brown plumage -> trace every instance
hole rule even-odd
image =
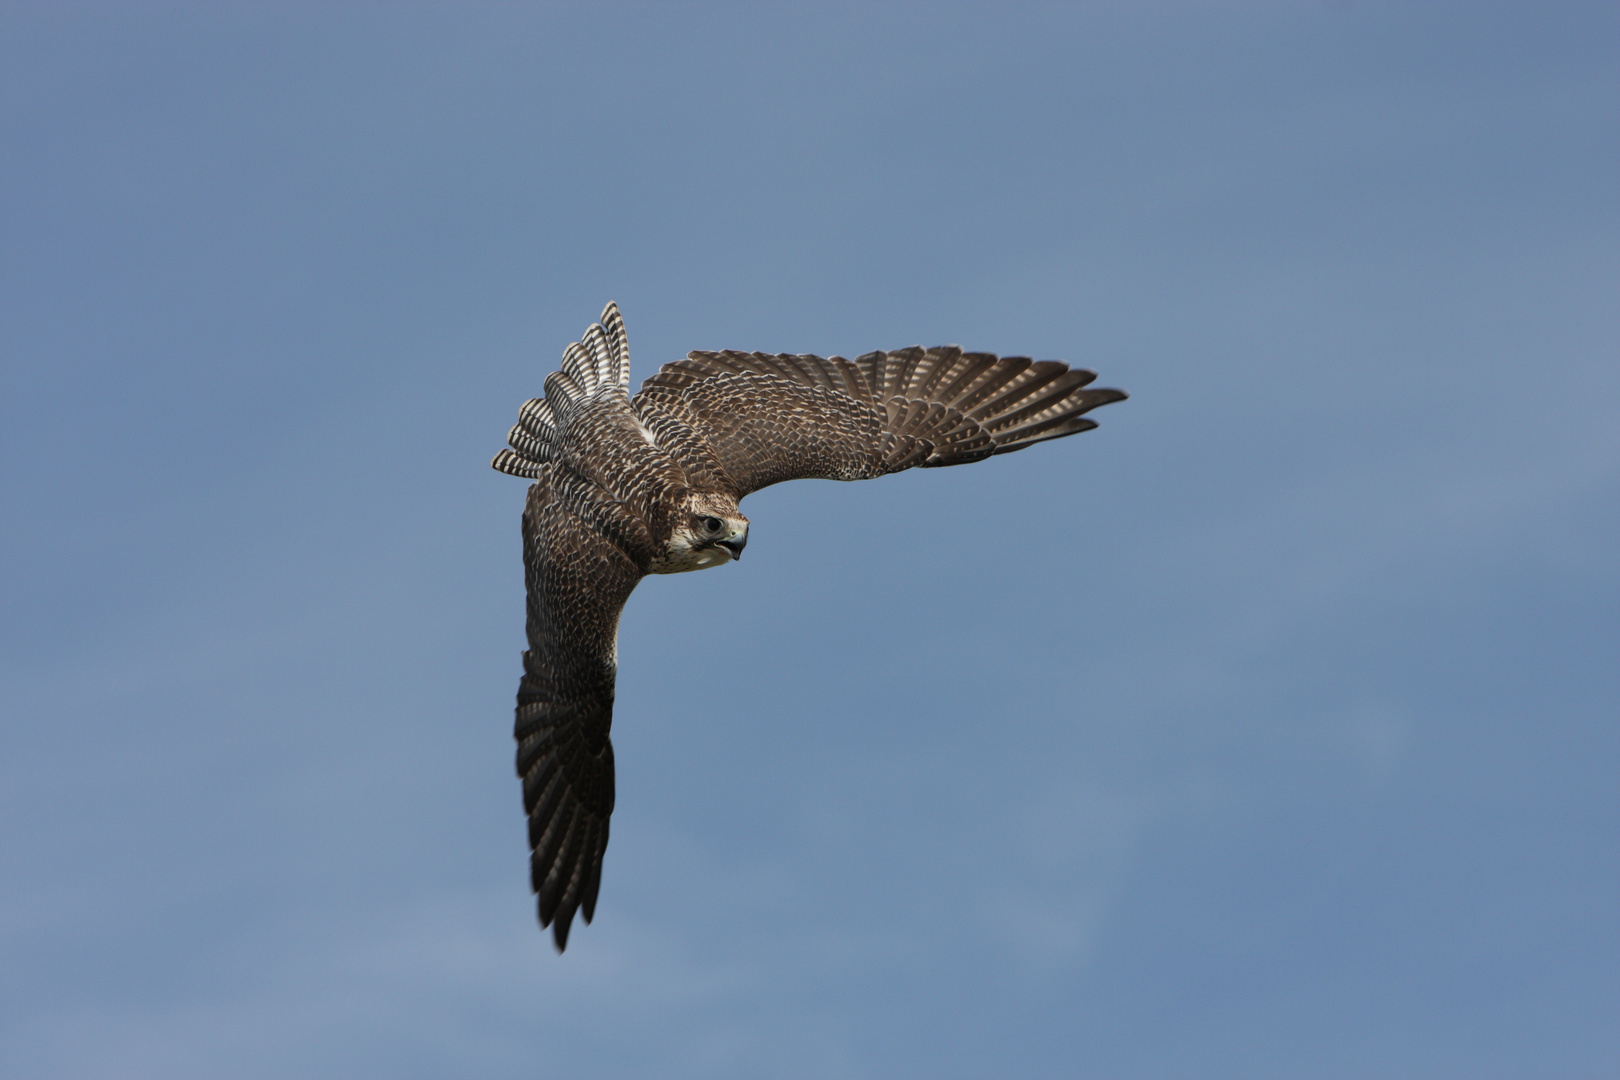
[[[858,358],[697,351],[659,370],[633,399],[628,396],[628,349],[621,315],[611,302],[545,381],[546,398],[527,401],[492,467],[533,481],[522,518],[528,641],[516,712],[517,765],[529,820],[532,883],[542,926],[551,926],[558,951],[564,950],[574,913],[592,920],[615,799],[611,730],[618,624],[624,603],[643,575],[703,569],[740,557],[749,524],[738,508],[739,499],[770,484],[798,478],[866,479],[906,469],[967,463],[1096,427],[1083,413],[1127,396],[1119,390],[1087,388],[1096,375],[1057,362],[965,352],[954,346],[869,353]]]

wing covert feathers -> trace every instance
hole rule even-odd
[[[841,357],[734,352],[693,352],[648,379],[633,403],[644,422],[691,430],[727,474],[739,496],[781,480],[806,477],[861,479],[916,466],[939,467],[966,463],[1096,427],[1084,413],[1127,396],[1119,390],[1088,388],[1096,374],[1058,362],[966,352],[947,346],[867,353],[852,362]]]

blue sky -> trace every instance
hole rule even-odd
[[[1620,571],[1618,15],[1612,5],[1341,4],[1170,5],[42,6],[0,7],[0,709],[0,1073],[33,1077],[1602,1077],[1620,1070]],[[720,571],[645,581],[625,612],[615,733],[620,792],[597,917],[559,958],[534,923],[509,725],[522,644],[521,483],[487,469],[518,407],[608,298],[625,310],[636,382],[695,347],[844,353],[938,343],[1069,360],[1132,392],[1091,433],[975,465],[856,484],[792,483],[752,496],[749,558]]]

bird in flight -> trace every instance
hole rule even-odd
[[[964,464],[1094,428],[1087,411],[1127,397],[1119,390],[1089,388],[1096,374],[1057,362],[964,351],[954,346],[871,352],[852,361],[836,356],[695,351],[663,367],[630,397],[627,336],[617,306],[611,302],[544,380],[545,396],[524,403],[493,468],[531,481],[522,518],[528,641],[516,706],[517,773],[521,777],[539,919],[562,952],[576,911],[592,921],[615,796],[611,725],[617,664],[617,626],[624,604],[642,576],[701,570],[739,559],[749,538],[749,521],[738,508],[742,497],[781,481],[806,478],[860,480],[910,469]]]

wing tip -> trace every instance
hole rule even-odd
[[[572,912],[565,918],[556,918],[551,925],[554,947],[559,955],[565,953],[572,921]]]

